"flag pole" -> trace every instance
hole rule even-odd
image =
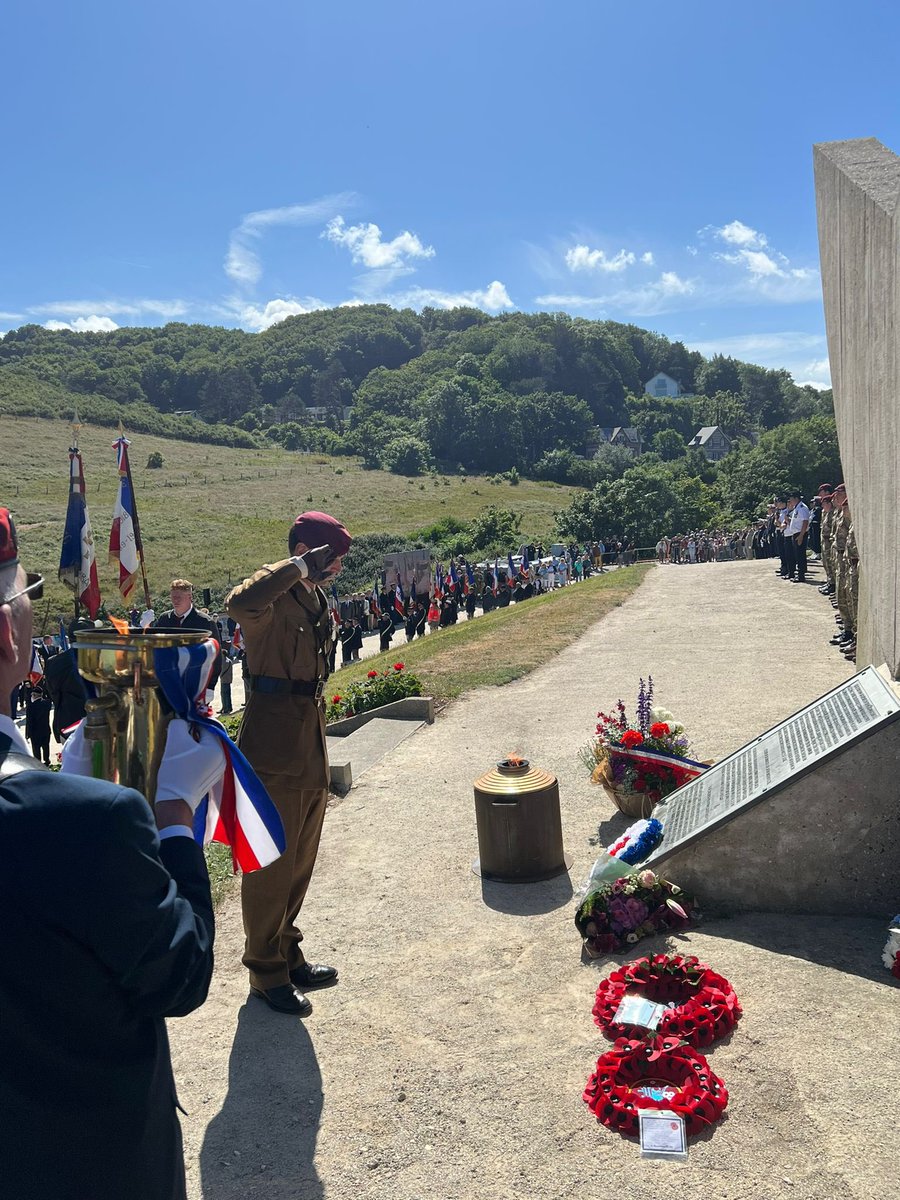
[[[77,404],[73,407],[73,421],[71,426],[72,434],[72,445],[74,450],[78,451],[78,436],[80,431],[81,425],[78,419]],[[74,601],[74,619],[77,623],[80,617],[80,599],[76,588],[73,599]]]
[[[135,538],[135,547],[139,560],[145,600],[145,609],[152,608],[148,580],[145,565],[143,548],[136,501],[136,496],[133,484],[130,465],[130,457],[126,455],[125,463],[126,467],[126,475],[132,500],[133,508],[132,516]],[[121,419],[119,425],[119,434],[124,437],[124,428]]]

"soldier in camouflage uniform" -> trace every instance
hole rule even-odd
[[[851,621],[852,643],[844,648],[843,652],[855,661],[858,608],[859,570],[859,557],[854,526],[848,505],[846,511],[850,523],[845,550],[848,578],[847,591],[848,609]]]
[[[821,485],[818,492],[818,496],[822,504],[821,547],[821,557],[826,576],[826,581],[819,590],[825,595],[832,595],[836,590],[833,548],[833,528],[835,515],[833,501],[833,494],[830,485]]]
[[[836,599],[844,631],[838,636],[837,643],[843,649],[855,645],[855,630],[850,601],[850,584],[849,561],[846,552],[847,541],[850,528],[850,515],[847,501],[846,488],[840,484],[834,493],[836,508],[833,530],[834,544],[834,561],[836,580]]]

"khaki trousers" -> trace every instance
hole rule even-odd
[[[292,776],[258,773],[279,812],[285,829],[286,848],[284,854],[269,866],[243,876],[241,893],[245,942],[244,965],[249,969],[251,985],[262,990],[289,983],[289,973],[305,961],[300,945],[302,935],[296,921],[308,888],[317,854],[328,795],[327,789],[300,790]]]

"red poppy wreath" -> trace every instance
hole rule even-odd
[[[602,1124],[627,1136],[638,1136],[640,1110],[659,1109],[675,1112],[684,1118],[687,1135],[694,1136],[719,1120],[727,1105],[728,1093],[723,1081],[712,1073],[705,1058],[675,1037],[659,1037],[651,1040],[619,1039],[611,1050],[601,1055],[584,1091],[583,1098]]]
[[[653,1001],[668,1005],[656,1032],[680,1038],[695,1047],[708,1046],[724,1036],[734,1028],[743,1010],[729,981],[692,956],[669,956],[661,954],[627,963],[612,973],[598,988],[593,1009],[594,1020],[606,1037],[612,1039],[645,1034],[643,1027],[616,1023],[614,1017],[625,994],[641,994]]]

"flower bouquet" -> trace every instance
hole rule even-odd
[[[653,705],[653,680],[649,676],[645,686],[643,678],[639,682],[635,721],[629,721],[624,703],[620,698],[612,715],[599,711],[595,737],[585,750],[584,759],[590,770],[592,780],[602,785],[619,810],[629,816],[648,817],[657,803],[679,787],[700,775],[707,765],[688,758],[689,741],[684,728],[668,710]]]
[[[660,821],[653,818],[641,820],[632,825],[602,852],[594,862],[587,883],[581,891],[586,895],[604,882],[611,882],[625,875],[650,856],[662,840],[663,827]]]
[[[575,923],[584,940],[584,948],[589,957],[595,958],[625,950],[646,935],[685,928],[699,911],[696,901],[674,884],[646,869],[590,888],[577,909]]]

